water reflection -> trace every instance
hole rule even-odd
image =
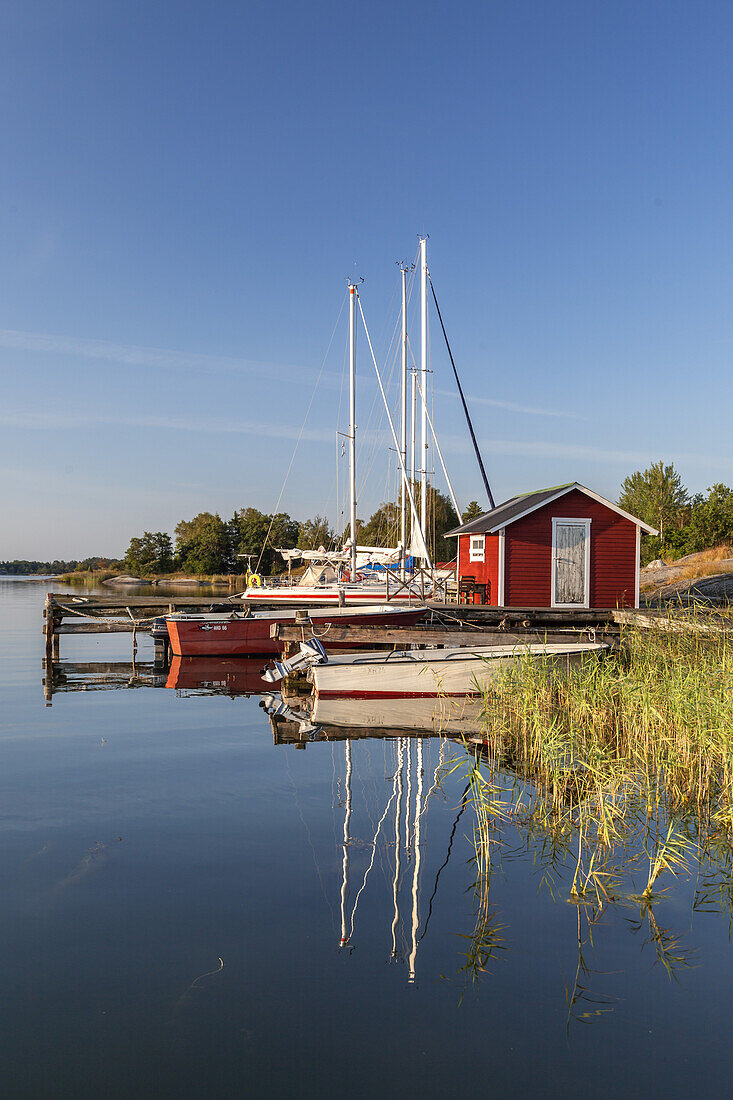
[[[317,871],[338,915],[334,938],[342,954],[351,955],[358,943],[373,941],[378,925],[387,960],[402,966],[409,986],[418,981],[420,954],[457,844],[468,839],[469,875],[459,888],[469,896],[472,925],[453,930],[463,938],[462,960],[445,979],[457,983],[460,999],[467,989],[477,989],[512,948],[511,920],[518,915],[505,886],[515,864],[523,863],[540,894],[575,907],[572,937],[575,955],[573,970],[564,977],[568,1024],[598,1020],[612,1014],[620,996],[593,957],[604,954],[606,930],[623,928],[670,978],[681,983],[694,956],[677,914],[682,899],[689,895],[690,915],[733,912],[733,859],[728,833],[709,820],[704,830],[694,812],[681,813],[672,821],[623,792],[625,830],[601,839],[590,835],[595,792],[593,775],[576,766],[548,769],[517,742],[491,743],[485,736],[480,700],[322,698],[272,694],[261,677],[263,658],[175,658],[166,672],[150,662],[54,662],[45,683],[52,693],[150,688],[174,692],[183,699],[192,696],[257,697],[275,747],[301,750],[331,743],[334,775],[333,811],[338,817],[338,875],[323,877],[314,847]],[[384,788],[374,781],[373,761],[359,750],[375,742],[384,743]],[[436,799],[441,805],[438,827],[426,849],[425,830]],[[366,796],[364,763],[372,786]],[[95,851],[87,863],[101,863],[101,855]],[[466,868],[465,846],[459,863]]]

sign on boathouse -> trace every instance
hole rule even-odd
[[[478,597],[493,606],[545,608],[596,608],[637,607],[639,603],[639,560],[641,531],[657,534],[653,528],[577,482],[516,496],[447,533],[458,538],[457,561],[459,591],[472,602]]]

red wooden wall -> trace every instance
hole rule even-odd
[[[552,517],[591,518],[591,553],[590,606],[597,608],[613,608],[619,606],[633,606],[635,601],[636,525],[577,490],[573,490],[507,527],[505,539],[505,606],[551,607]]]
[[[477,583],[488,584],[487,595],[489,604],[496,605],[498,598],[498,550],[499,536],[486,534],[484,538],[484,562],[473,562],[469,561],[470,549],[470,535],[464,535],[458,536],[458,573],[459,581],[462,576],[474,576]]]

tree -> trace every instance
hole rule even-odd
[[[228,525],[231,567],[242,571],[248,562],[241,555],[252,555],[252,569],[258,568],[261,573],[270,574],[283,571],[285,565],[280,555],[276,553],[277,548],[294,548],[298,541],[300,524],[285,513],[271,515],[265,514],[254,508],[248,507],[235,512]]]
[[[457,542],[455,538],[445,539],[445,532],[459,525],[460,520],[449,498],[429,485],[428,490],[428,514],[432,519],[431,528],[428,533],[429,545],[432,551],[433,561],[449,561],[455,558],[457,551]]]
[[[686,552],[693,552],[715,547],[724,543],[733,541],[733,489],[721,483],[717,483],[708,489],[708,496],[704,499],[701,494],[694,499],[689,523],[687,527]]]
[[[170,536],[164,532],[149,532],[145,531],[142,537],[133,537],[125,555],[124,566],[133,573],[141,574],[160,573],[170,572],[173,567],[173,550]]]
[[[667,528],[675,526],[681,527],[686,517],[685,510],[689,503],[689,495],[682,482],[681,476],[672,465],[665,465],[661,460],[643,471],[637,471],[625,479],[622,485],[618,505],[631,514],[658,528],[660,545],[664,547]]]
[[[375,511],[367,522],[357,523],[357,539],[359,544],[369,546],[393,547],[398,544],[400,536],[400,505],[393,502],[385,502]],[[349,537],[349,531],[345,537]]]
[[[434,560],[451,560],[455,557],[456,549],[455,541],[444,538],[445,532],[458,525],[460,521],[449,498],[436,489],[431,485],[427,487],[427,509],[429,520],[427,535],[428,547]],[[374,546],[397,546],[400,535],[400,505],[394,502],[384,502],[370,518],[366,524],[357,523],[357,539],[360,544]],[[419,486],[413,486],[413,497],[419,509]],[[408,551],[410,543],[410,510],[408,505]]]
[[[199,574],[223,573],[227,571],[230,558],[230,547],[229,532],[226,525],[218,514],[202,512],[189,521],[182,521],[175,527],[176,545],[176,560],[179,567],[186,571]]]
[[[316,550],[322,546],[327,549],[333,545],[335,538],[335,534],[328,521],[327,517],[317,515],[312,519],[307,520],[299,525],[297,547],[301,549]]]
[[[477,501],[474,500],[469,503],[462,517],[462,522],[466,523],[475,518],[476,518],[484,513]]]

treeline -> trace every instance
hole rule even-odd
[[[676,468],[659,461],[643,471],[637,471],[625,479],[618,502],[620,507],[658,529],[659,536],[644,536],[642,542],[642,565],[663,556],[675,558],[733,542],[733,489],[722,483],[714,483],[706,493],[689,494]]]
[[[137,575],[161,574],[180,571],[193,574],[243,573],[251,562],[252,569],[266,575],[273,575],[285,571],[286,565],[276,548],[331,549],[341,544],[342,536],[335,531],[323,515],[299,522],[286,513],[267,514],[250,507],[237,510],[229,520],[223,520],[218,513],[202,512],[190,520],[182,520],[176,526],[174,539],[166,532],[146,532],[132,538],[124,558],[124,568]],[[433,487],[429,487],[428,507],[432,520],[430,542],[437,560],[446,560],[456,553],[454,541],[444,539],[444,533],[460,522],[449,500]],[[357,523],[357,538],[362,545],[395,546],[399,540],[399,505],[387,501],[365,522]]]
[[[122,564],[121,560],[99,557],[91,557],[80,561],[75,559],[69,560],[38,561],[26,560],[0,561],[0,574],[11,575],[59,575],[76,571],[98,571],[119,569]]]

